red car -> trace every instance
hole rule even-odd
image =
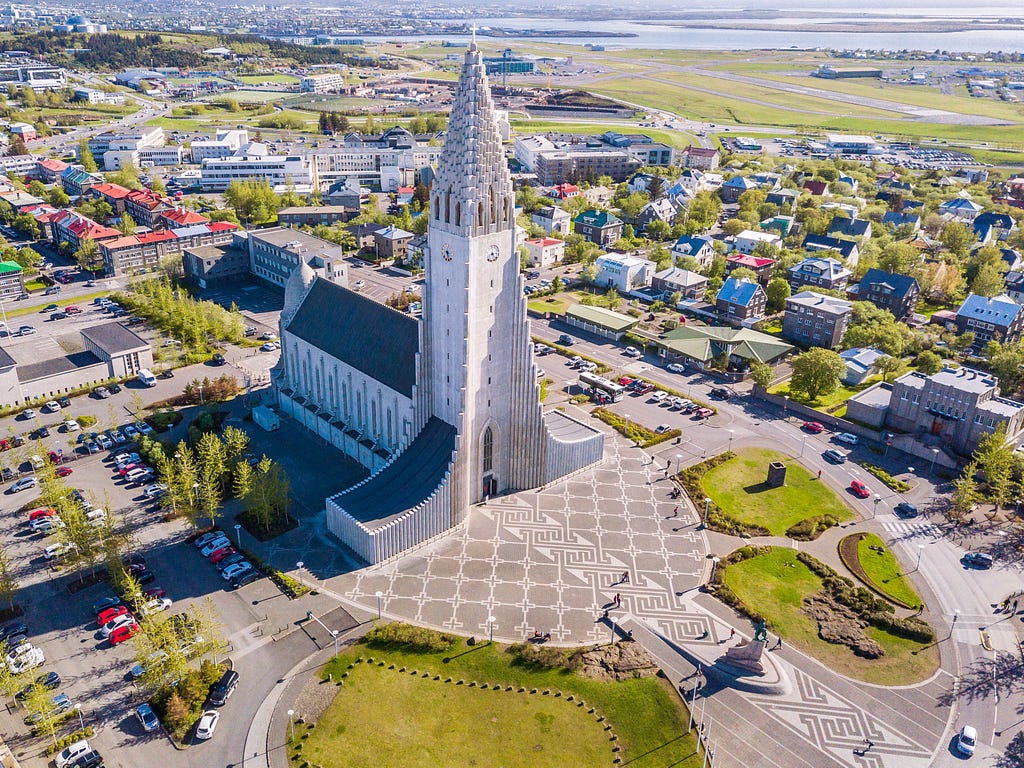
[[[130,563],[125,569],[127,573],[133,576],[136,576],[146,570],[147,570],[145,563]]]
[[[117,645],[131,638],[138,632],[140,628],[137,622],[120,627],[112,632],[109,638],[111,645]]]
[[[821,433],[824,429],[824,426],[819,422],[813,421],[810,421],[803,423],[802,428],[808,432],[815,434]]]
[[[69,476],[74,471],[70,468],[65,466],[60,466],[56,471],[56,476],[61,478]]]
[[[233,547],[225,547],[215,551],[209,556],[210,561],[215,564],[218,563],[226,557],[237,552]]]
[[[871,492],[867,486],[860,480],[853,480],[849,487],[854,494],[860,498],[867,498],[871,496]]]
[[[143,591],[143,594],[147,597],[151,599],[157,599],[161,598],[166,597],[166,590],[160,587],[153,587]]]
[[[46,517],[52,517],[56,515],[56,511],[54,509],[44,508],[40,508],[31,512],[28,519],[31,521]]]
[[[127,607],[123,605],[118,605],[106,609],[97,615],[97,623],[102,627],[103,625],[120,616],[126,615],[130,612]]]
[[[121,467],[118,471],[121,476],[125,476],[127,473],[133,469],[140,468],[143,466],[141,463],[128,463]]]

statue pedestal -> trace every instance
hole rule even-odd
[[[772,654],[764,652],[766,643],[762,638],[752,640],[741,640],[738,644],[727,649],[726,653],[718,658],[708,671],[724,683],[734,688],[754,693],[777,695],[787,694],[791,689],[791,682],[782,664],[773,659]]]
[[[765,675],[765,667],[761,660],[765,647],[765,642],[761,640],[742,640],[739,644],[728,649],[724,657],[719,658],[720,662],[760,676]]]

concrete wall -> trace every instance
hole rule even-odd
[[[65,394],[72,390],[86,386],[97,385],[111,378],[109,365],[105,362],[99,362],[91,365],[79,367],[73,370],[34,380],[21,383],[21,396],[25,401],[41,397],[52,397]]]

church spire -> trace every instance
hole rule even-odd
[[[446,140],[433,186],[432,224],[455,234],[473,235],[510,230],[514,227],[514,197],[483,59],[474,40],[466,54],[449,120]]]

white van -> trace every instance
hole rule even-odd
[[[137,375],[137,379],[147,387],[151,387],[156,386],[157,382],[155,375],[149,369],[141,369]]]

